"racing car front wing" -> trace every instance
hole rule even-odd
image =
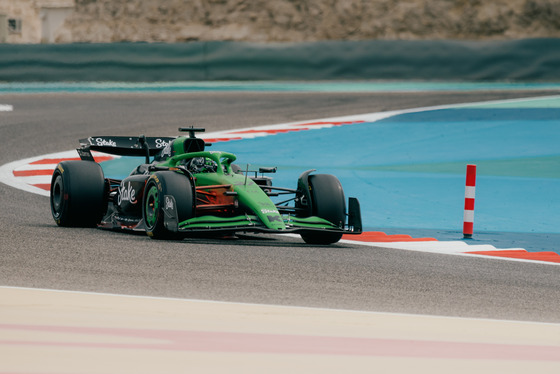
[[[254,232],[277,233],[299,233],[312,231],[333,232],[342,232],[345,234],[362,234],[362,228],[361,215],[359,201],[355,198],[349,198],[348,224],[344,227],[339,227],[326,220],[316,216],[304,217],[298,217],[287,214],[282,215],[286,228],[281,230],[268,228],[257,216],[248,214],[229,217],[220,217],[207,215],[188,219],[179,223],[175,198],[170,195],[165,195],[164,218],[164,224],[167,230],[174,232],[197,232],[201,233],[206,232]]]

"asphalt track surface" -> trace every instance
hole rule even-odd
[[[346,244],[327,246],[308,246],[299,239],[289,237],[254,235],[231,239],[191,239],[180,242],[155,241],[144,236],[92,229],[69,229],[57,227],[50,214],[48,199],[0,184],[1,214],[0,285],[124,294],[389,312],[550,322],[560,322],[560,267],[552,265],[414,252]],[[192,125],[204,127],[209,131],[397,109],[551,94],[551,92],[495,92],[397,93],[249,93],[245,92],[211,93],[32,94],[0,95],[0,103],[14,105],[14,112],[0,112],[0,163],[73,148],[77,145],[77,139],[92,135],[175,135],[177,126]]]

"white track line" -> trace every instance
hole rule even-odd
[[[527,252],[522,248],[497,248],[491,245],[484,244],[478,245],[471,245],[461,241],[453,241],[399,242],[366,242],[354,240],[343,240],[339,243],[351,244],[363,246],[392,249],[429,253],[454,255],[470,257],[475,257],[494,260],[500,260],[538,264],[560,266],[560,263],[527,259],[496,256],[485,254],[471,253],[474,252],[495,252],[512,251]]]
[[[77,158],[79,154],[75,150],[67,151],[53,153],[19,160],[0,166],[0,181],[10,186],[18,189],[48,197],[50,192],[34,186],[36,184],[50,184],[51,180],[51,175],[24,176],[15,176],[13,172],[22,171],[45,170],[54,170],[57,164],[56,163],[48,164],[31,164],[35,162],[46,159]],[[94,151],[94,156],[100,154],[100,153]],[[112,157],[117,158],[120,156],[113,156]]]
[[[4,104],[0,104],[0,112],[9,112],[13,111],[13,107],[12,105]]]
[[[33,157],[19,160],[0,166],[0,181],[10,186],[25,191],[49,197],[49,192],[34,186],[31,184],[46,183],[50,183],[51,176],[18,177],[14,176],[14,171],[24,167],[24,170],[30,170],[30,164],[36,161],[48,158],[70,158],[78,156],[76,151],[67,151],[63,152],[60,152]],[[52,168],[53,170],[56,166],[55,164]]]

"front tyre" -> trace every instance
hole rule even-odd
[[[102,169],[99,164],[89,161],[63,161],[57,165],[51,180],[50,197],[50,204],[52,216],[57,224],[64,227],[95,227],[101,220],[106,210],[107,203],[105,197],[105,181]]]
[[[164,218],[164,214],[165,195],[170,195],[174,197],[176,204],[178,220],[179,223],[193,217],[194,213],[193,202],[193,190],[190,180],[185,176],[176,172],[170,171],[156,172],[148,179],[144,192],[143,205],[143,218],[146,228],[147,235],[154,239],[172,239],[177,240],[183,238],[180,233],[168,230],[165,226]]]
[[[346,205],[344,193],[340,182],[335,176],[326,174],[309,175],[309,185],[312,210],[311,215],[322,218],[332,223],[343,230],[346,220]],[[309,244],[318,244],[322,245],[336,243],[342,238],[342,233],[336,232],[325,232],[310,231],[301,234],[302,239]]]

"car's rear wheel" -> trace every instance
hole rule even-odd
[[[326,220],[332,223],[339,228],[344,228],[346,217],[346,206],[344,193],[340,182],[335,176],[326,174],[309,175],[309,183],[311,203],[312,208],[311,215],[317,216]],[[311,231],[300,234],[302,238],[306,243],[313,244],[330,244],[338,242],[342,238],[342,233],[336,232],[323,232]]]
[[[172,171],[156,172],[148,179],[144,192],[143,205],[143,217],[147,234],[154,239],[173,239],[175,240],[183,238],[181,233],[172,231],[165,227],[164,217],[165,195],[173,196],[176,204],[178,223],[193,217],[194,214],[192,185],[189,179],[185,176]]]
[[[101,220],[106,210],[107,203],[105,197],[105,181],[102,169],[99,164],[89,161],[63,161],[57,165],[51,180],[50,197],[51,212],[54,219],[59,226],[70,227],[95,227]]]

